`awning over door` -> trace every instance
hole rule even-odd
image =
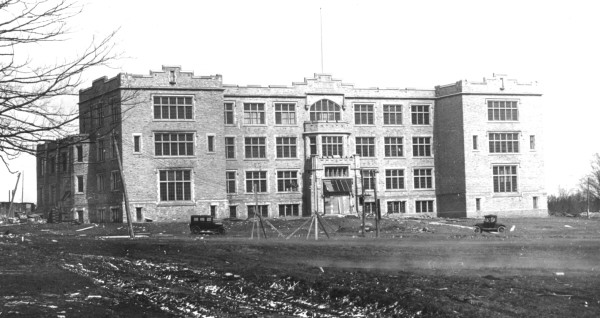
[[[328,179],[330,180],[325,180],[323,181],[324,185],[324,188],[327,193],[334,194],[338,193],[339,194],[344,193],[342,194],[347,194],[352,192],[352,179]]]

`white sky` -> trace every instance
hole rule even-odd
[[[594,1],[292,1],[152,1],[88,0],[83,13],[73,20],[71,40],[27,52],[38,61],[51,61],[80,52],[94,37],[99,38],[118,28],[116,50],[127,56],[111,68],[100,69],[84,75],[87,87],[93,79],[104,75],[111,77],[120,72],[147,74],[149,70],[160,70],[161,65],[178,65],[199,75],[222,74],[226,84],[289,85],[321,71],[320,52],[319,7],[323,17],[324,72],[358,87],[405,87],[431,89],[436,85],[448,84],[462,79],[479,80],[498,72],[523,81],[537,80],[544,89],[545,125],[544,145],[548,194],[556,193],[559,187],[569,189],[576,187],[579,179],[588,171],[592,154],[600,151],[600,143],[594,142],[600,111],[594,97],[600,72],[599,11]],[[26,201],[35,201],[35,160],[24,156],[10,166],[15,170],[26,170]],[[0,202],[5,200],[16,179],[0,166]]]

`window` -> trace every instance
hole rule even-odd
[[[363,207],[364,213],[369,214],[375,213],[376,206],[375,202],[364,202]]]
[[[237,206],[229,206],[229,217],[232,218],[237,218]]]
[[[535,150],[535,135],[530,135],[530,150]]]
[[[533,209],[538,209],[538,198],[539,197],[535,196],[533,198]]]
[[[418,213],[429,213],[434,212],[433,209],[433,200],[417,200],[415,203],[415,212]]]
[[[194,156],[194,133],[155,133],[155,156]]]
[[[295,125],[296,121],[295,104],[291,103],[275,103],[275,120],[277,125]]]
[[[104,174],[97,174],[96,177],[96,182],[97,190],[100,191],[104,191],[105,187]]]
[[[430,157],[431,155],[431,137],[414,137],[412,138],[413,142],[413,156],[416,157]]]
[[[401,137],[385,137],[384,140],[385,153],[385,157],[402,157],[403,155],[403,138]]]
[[[493,187],[495,193],[502,193],[517,192],[517,165],[499,165],[497,166],[493,166]]]
[[[374,124],[374,120],[373,105],[365,104],[356,104],[354,105],[355,111],[355,124],[358,125],[372,125]]]
[[[235,137],[225,137],[225,151],[226,159],[233,159],[236,157],[235,154]]]
[[[122,223],[122,213],[121,208],[115,207],[111,207],[110,210],[110,222],[117,223]]]
[[[519,133],[489,133],[489,153],[519,153]]]
[[[50,204],[54,204],[56,201],[56,186],[54,185],[50,185],[50,187],[49,192],[50,190],[49,197],[49,202]]]
[[[265,125],[265,112],[263,103],[244,103],[244,124],[249,125]]]
[[[327,99],[322,99],[311,105],[310,110],[310,121],[337,121],[341,120],[340,106],[332,101]]]
[[[237,192],[236,187],[236,171],[226,171],[226,189],[227,193],[235,193]]]
[[[415,125],[429,125],[430,123],[430,114],[429,110],[430,106],[428,105],[412,105],[411,108],[411,112],[412,124]]]
[[[44,176],[46,172],[46,158],[44,157],[42,157],[40,161],[39,175],[42,176]]]
[[[476,198],[476,210],[477,212],[481,211],[481,200],[480,198]]]
[[[97,161],[104,161],[105,159],[105,149],[104,140],[102,139],[98,139],[97,142]]]
[[[96,111],[97,113],[97,127],[102,127],[104,123],[104,107],[103,103],[100,103],[96,105],[97,109]]]
[[[76,152],[77,162],[83,162],[83,147],[81,145],[77,145],[79,146],[76,146]]]
[[[294,192],[298,191],[297,171],[277,171],[277,192]]]
[[[193,118],[193,114],[192,97],[174,96],[154,96],[154,119],[171,120],[188,120]]]
[[[333,166],[335,167],[325,167],[324,172],[325,170],[325,177],[331,178],[332,177],[347,177],[349,176],[348,171],[348,167],[339,167]]]
[[[386,170],[386,189],[391,190],[404,189],[404,170],[400,169],[388,169],[390,170]]]
[[[402,105],[383,105],[384,125],[402,125]]]
[[[96,213],[97,211],[97,215],[96,215],[99,222],[104,222],[105,220],[105,208],[97,208]]]
[[[362,157],[375,157],[375,138],[373,137],[356,137],[356,154]]]
[[[342,141],[344,139],[340,136],[322,136],[322,155],[325,156],[343,156],[343,145]]]
[[[235,123],[234,120],[234,103],[224,103],[224,123],[228,125],[232,125]]]
[[[110,142],[111,148],[110,146],[111,152],[111,158],[116,159],[117,157],[117,152],[116,143],[114,142]]]
[[[375,170],[370,170],[364,169],[366,170],[362,170],[362,185],[364,190],[374,190],[375,188],[376,175]]]
[[[83,193],[84,191],[84,179],[83,175],[78,175],[77,177],[76,175],[77,189],[77,193]]]
[[[473,150],[478,150],[478,137],[477,135],[473,135]]]
[[[141,136],[139,135],[134,135],[133,137],[134,149],[134,153],[140,153],[141,151]]]
[[[191,170],[159,170],[160,197],[160,201],[188,201],[192,200],[191,191],[192,186],[191,183]]]
[[[488,121],[518,121],[518,114],[517,101],[488,101]]]
[[[217,206],[215,205],[211,205],[210,208],[210,214],[214,219],[216,216],[216,210]]]
[[[406,213],[406,202],[404,201],[388,201],[387,204],[387,212],[388,214],[401,213]]]
[[[68,159],[67,155],[69,155],[65,152],[61,152],[60,156],[61,172],[66,172],[68,167]]]
[[[413,171],[414,183],[414,188],[417,189],[431,189],[433,188],[432,183],[432,169],[414,169]]]
[[[37,200],[38,206],[45,204],[44,199],[44,188],[43,186],[38,188],[37,196]]]
[[[252,193],[256,191],[258,193],[267,193],[267,175],[266,171],[246,171],[246,193]]]
[[[266,158],[266,137],[245,137],[245,158],[253,159],[260,158]]]
[[[48,163],[50,167],[50,174],[54,174],[56,170],[56,158],[53,156],[51,156]]]
[[[284,217],[299,216],[299,204],[280,204],[279,207],[279,215],[280,217]]]
[[[116,99],[115,97],[111,97],[109,100],[111,110],[112,120],[113,123],[118,123],[120,119],[120,114],[119,105],[116,101]]]
[[[141,207],[136,207],[136,220],[139,222],[143,221],[143,208]]]
[[[121,176],[119,171],[111,171],[111,190],[113,191],[120,190],[121,188]]]
[[[257,205],[259,206],[253,205],[249,205],[248,208],[248,216],[250,217],[254,217],[255,215],[255,213],[257,213],[262,217],[268,217],[268,205]]]
[[[277,137],[276,140],[276,144],[277,158],[296,158],[297,154],[296,153],[296,138],[294,137]]]
[[[310,154],[313,155],[317,155],[317,146],[316,137],[312,136],[313,137],[309,137],[310,149]]]
[[[214,145],[215,136],[213,135],[207,135],[207,151],[210,152],[215,152],[215,143]]]

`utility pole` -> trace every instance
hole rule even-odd
[[[589,196],[590,192],[589,188],[590,180],[588,176],[587,181],[587,217],[589,218],[590,205]]]
[[[9,207],[7,213],[7,217],[12,218],[13,216],[12,211],[12,207],[14,199],[18,185],[21,175],[20,171],[17,177],[17,180],[15,184],[14,190],[12,191],[12,195],[10,199]],[[10,189],[9,191],[9,196],[10,194]]]
[[[380,216],[379,207],[377,196],[377,175],[379,171],[377,170],[372,170],[370,171],[371,175],[371,178],[374,179],[374,193],[375,209],[375,213],[376,233],[376,237],[378,238],[380,233],[379,224],[379,214]]]
[[[365,192],[364,177],[364,173],[362,169],[360,170],[361,174],[362,196],[363,203],[362,210],[362,235],[364,238],[366,234],[365,231]]]
[[[113,144],[116,152],[117,158],[123,190],[125,202],[125,207],[128,227],[130,238],[136,238],[133,230],[131,217],[130,213],[128,196],[126,188],[125,176],[123,170],[121,158],[118,146],[116,142],[116,138],[114,132],[112,134]]]

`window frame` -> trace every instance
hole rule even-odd
[[[267,159],[267,144],[266,137],[258,136],[244,136],[244,159],[257,160],[262,160]],[[253,141],[255,138],[259,143],[253,143],[248,144],[248,140]],[[255,150],[257,151],[257,156],[254,156]]]
[[[231,101],[225,101],[224,104],[224,124],[230,126],[232,126],[236,124],[235,115],[235,102]],[[228,109],[228,106],[231,106],[231,109]],[[228,121],[228,119],[231,119],[231,122]],[[227,115],[231,115],[230,117]]]
[[[227,170],[226,173],[226,193],[229,194],[236,194],[237,192],[237,171],[235,170]],[[233,178],[230,177],[233,176]]]
[[[170,203],[194,202],[194,177],[192,168],[178,168],[176,169],[159,169],[157,174],[158,190],[158,200],[159,204]],[[173,189],[173,200],[171,197],[170,189]],[[181,176],[178,181],[178,172]],[[180,197],[178,190],[182,193]],[[164,173],[165,178],[163,181],[163,174]],[[174,176],[174,180],[170,178]],[[163,183],[165,187],[163,190]],[[187,180],[186,177],[186,171],[187,173]]]
[[[81,194],[85,193],[85,182],[84,175],[77,175],[75,176],[76,184],[76,192],[77,194]]]
[[[493,184],[492,191],[495,195],[510,194],[515,194],[519,193],[518,180],[519,173],[518,172],[518,164],[492,164],[492,178]],[[510,173],[500,172],[501,167],[503,171],[510,167]],[[507,186],[510,186],[509,192]]]
[[[216,135],[211,133],[212,134],[206,134],[206,152],[209,153],[216,153]]]
[[[248,204],[247,206],[247,210],[248,218],[253,217],[255,212],[255,209],[260,209],[261,217],[269,218],[269,204],[257,204],[259,205],[253,204]],[[252,215],[251,212],[251,208],[252,208]]]
[[[415,200],[415,213],[435,213],[434,200]],[[423,206],[424,204],[427,211],[418,211],[423,209]]]
[[[276,139],[276,159],[298,159],[298,154],[297,147],[298,149],[297,137],[293,136],[278,136],[274,139]],[[288,141],[288,143],[283,143],[284,141]],[[288,155],[285,154],[287,150]]]
[[[285,218],[290,217],[297,217],[301,216],[300,209],[300,204],[296,203],[288,203],[290,204],[280,203],[282,204],[278,204],[278,216],[281,217]],[[287,209],[292,209],[291,213],[285,213],[289,210]],[[283,207],[283,212],[282,210]]]
[[[361,183],[362,189],[367,190],[375,190],[375,185],[377,178],[377,172],[376,174],[377,169],[373,168],[365,168],[361,169]],[[371,176],[370,171],[374,171],[373,176]]]
[[[404,200],[391,200],[386,202],[387,211],[386,209],[387,214],[405,214],[406,212],[406,201]],[[393,211],[394,209],[390,209],[391,205],[392,207],[396,204],[398,208],[397,211]]]
[[[405,169],[397,168],[395,169],[386,169],[385,171],[386,191],[402,190],[406,190],[405,181]],[[394,172],[398,173],[394,175],[393,176]],[[394,181],[396,182],[394,185]]]
[[[517,99],[486,99],[487,110],[487,114],[488,122],[518,122],[520,115],[519,111],[520,105],[520,101]],[[514,107],[508,107],[505,103],[514,103]],[[498,103],[498,107],[494,107],[494,103]],[[507,114],[510,114],[510,119],[507,119]],[[494,110],[498,109],[497,116]],[[499,105],[504,102],[504,105]],[[489,106],[492,105],[492,107]],[[513,118],[516,117],[516,119]]]
[[[282,193],[299,192],[300,188],[298,177],[299,174],[297,170],[276,170],[277,190],[278,193]],[[294,188],[292,183],[296,183]],[[288,175],[285,174],[290,174]]]
[[[401,104],[383,104],[383,125],[390,126],[399,126],[403,125],[403,105]],[[395,108],[392,112],[391,107]],[[393,123],[392,122],[391,118],[394,118]],[[399,119],[399,124],[398,122]]]
[[[360,157],[369,158],[373,158],[377,156],[376,150],[377,150],[375,146],[376,144],[376,138],[374,137],[355,137],[355,142],[356,154],[360,156]],[[364,142],[367,141],[366,143]]]
[[[387,158],[400,158],[404,157],[404,138],[400,136],[386,136],[388,137],[384,137],[384,157]],[[393,153],[392,149],[395,149],[396,155],[391,154]],[[393,143],[390,141],[394,140],[397,142]],[[398,143],[397,141],[401,141]],[[397,153],[399,152],[400,154]]]
[[[151,96],[153,116],[153,121],[195,121],[195,104],[194,95],[181,95],[157,94]],[[179,98],[183,98],[184,103],[179,105]],[[163,103],[163,98],[167,98],[167,104]],[[173,105],[170,98],[175,98],[175,102]],[[172,118],[172,114],[176,114],[176,118]],[[156,103],[157,99],[161,100],[159,104]],[[176,108],[174,113],[173,112],[172,107]],[[192,103],[187,104],[188,99]],[[179,118],[181,114],[183,114],[183,118]],[[157,112],[157,107],[159,107],[159,112]],[[182,111],[179,110],[181,106]]]
[[[135,134],[132,134],[133,141],[132,139],[133,145],[132,143],[133,153],[136,154],[141,154],[142,152],[142,134],[138,133],[134,133]],[[136,149],[137,147],[137,151]]]
[[[295,102],[274,102],[273,105],[275,117],[275,125],[280,126],[293,126],[297,125],[298,117],[297,119],[296,107],[297,107]],[[288,122],[286,123],[283,122],[283,114],[288,114],[288,116],[292,113],[292,116],[288,117]],[[283,108],[284,104],[288,109],[287,110],[279,109],[278,111],[278,106]],[[293,119],[293,122],[289,119]],[[278,121],[279,118],[279,123]]]
[[[430,104],[411,104],[411,124],[421,126],[430,126],[432,123],[432,110],[433,106]]]
[[[244,189],[246,194],[254,194],[253,187],[256,181],[259,189],[255,193],[268,193],[268,174],[266,170],[246,170],[244,176],[245,174],[245,185]],[[254,174],[258,173],[257,178]],[[251,173],[250,178],[249,176]]]
[[[266,125],[266,104],[263,102],[244,102],[243,105],[243,115],[244,113],[243,121],[244,126],[262,126]],[[257,106],[254,111],[253,106]],[[246,110],[247,106],[251,109]]]
[[[336,103],[328,99],[324,98],[319,100],[311,105],[309,109],[309,114],[310,122],[326,122],[333,121],[331,122],[341,121],[342,119],[341,115],[342,115],[341,109],[342,107]]]
[[[337,135],[322,135],[321,138],[321,146],[322,151],[321,156],[326,157],[332,157],[336,156],[343,157],[344,153],[344,137]],[[334,137],[337,141],[339,139],[339,143],[338,141],[333,142]],[[325,140],[330,139],[332,140]]]
[[[154,145],[154,156],[162,158],[171,158],[194,157],[196,154],[195,146],[196,148],[196,133],[189,131],[153,131]],[[172,154],[173,147],[174,143],[176,145],[175,149],[177,149],[177,155]],[[185,150],[185,154],[181,155],[179,154],[181,150],[182,144]],[[179,140],[181,135],[184,135],[184,140]],[[177,140],[172,140],[172,136],[177,136]],[[169,154],[165,156],[165,150],[168,149]],[[164,140],[164,136],[168,136],[168,140]],[[189,136],[191,136],[191,140],[187,140]],[[158,148],[160,150],[160,154],[158,154]],[[158,147],[160,143],[160,148]],[[164,145],[169,145],[167,147]],[[191,150],[191,154],[189,153]]]
[[[512,131],[505,131],[501,132],[488,132],[488,150],[490,154],[516,154],[520,153],[520,132]]]
[[[111,173],[110,177],[111,187],[111,191],[120,191],[122,188],[122,183],[121,176],[119,170],[112,170]]]
[[[415,157],[427,157],[425,158],[433,157],[433,150],[432,146],[433,142],[432,141],[433,137],[429,136],[412,136],[412,156]],[[423,143],[420,141],[429,141]]]
[[[413,171],[413,190],[434,190],[433,176],[434,178],[433,168],[421,167],[414,167],[412,173]],[[424,174],[420,173],[424,172]]]
[[[232,136],[225,136],[225,158],[228,159],[236,159],[236,137]],[[227,142],[229,141],[233,141],[231,143]]]
[[[365,126],[368,125],[375,125],[375,105],[371,103],[354,103],[353,105],[354,111],[354,115],[355,125]]]

